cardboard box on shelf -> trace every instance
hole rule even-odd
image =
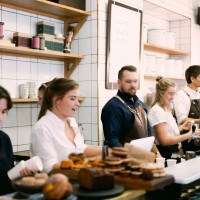
[[[30,49],[31,45],[31,40],[32,36],[31,34],[27,34],[18,32],[14,32],[13,35],[13,43],[15,43],[15,46],[29,47]]]
[[[56,34],[55,33],[55,28],[53,23],[48,22],[44,21],[41,21],[37,23],[37,34],[41,34],[42,33],[52,35]]]
[[[85,0],[48,0],[52,2],[61,4],[72,7],[83,10],[85,10]]]
[[[85,0],[59,0],[59,3],[64,5],[76,8],[83,10],[85,10]]]

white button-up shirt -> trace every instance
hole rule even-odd
[[[167,131],[168,134],[171,135],[175,136],[180,135],[180,132],[175,120],[171,112],[170,111],[166,111],[157,104],[155,104],[150,110],[148,116],[149,122],[150,120],[150,125],[153,127],[161,123],[166,123]],[[153,133],[155,137],[155,142],[158,146],[160,144],[159,140],[157,138],[156,134],[153,128]]]
[[[200,93],[199,91],[195,91],[191,89],[187,86],[185,88],[179,91],[175,97],[174,102],[174,108],[176,116],[178,123],[180,123],[185,119],[188,117],[190,109],[191,103],[191,99],[200,99]],[[190,99],[186,93],[187,91],[188,95],[189,93]]]
[[[65,159],[67,159],[69,154],[73,152],[82,153],[83,153],[87,146],[88,145],[84,144],[84,140],[81,134],[75,119],[73,118],[67,118],[68,121],[70,125],[73,129],[75,134],[75,138],[74,141],[75,145],[66,137],[65,132],[65,125],[66,121],[64,121],[57,117],[55,114],[48,110],[45,116],[42,117],[35,125],[32,130],[30,141],[30,146],[31,156],[36,156],[36,155],[40,157],[42,161],[44,169],[42,170],[45,172],[49,172],[51,171],[54,164],[60,162]]]

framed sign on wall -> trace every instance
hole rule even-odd
[[[132,65],[139,69],[140,64],[141,52],[141,38],[142,30],[141,32],[142,22],[142,11],[128,5],[123,4],[117,1],[109,0],[108,9],[108,16],[107,39],[106,72],[106,89],[117,89],[118,72],[123,66],[128,65]]]

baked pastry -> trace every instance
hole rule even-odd
[[[57,173],[59,174],[55,174],[51,175],[45,184],[43,188],[43,192],[45,199],[52,200],[59,200],[63,198],[68,196],[72,191],[72,187],[68,180],[68,179],[65,175],[61,174]]]
[[[34,175],[35,179],[42,179],[46,180],[50,177],[46,174],[48,173],[37,173]]]
[[[147,178],[149,178],[150,177],[151,176],[146,174],[150,174],[151,171],[152,175],[153,178],[154,176],[154,178],[166,176],[166,173],[164,167],[165,167],[163,163],[142,163],[141,165],[140,163],[140,168],[143,173],[143,177],[149,179],[147,180],[152,180]],[[148,175],[149,177],[147,177]]]
[[[113,147],[112,149],[112,153],[114,156],[125,157],[126,157],[128,153],[127,149],[126,149],[123,147]]]
[[[109,189],[114,187],[114,176],[111,174],[106,172],[104,169],[95,167],[93,168],[82,168],[79,173],[78,177],[80,186],[83,188],[85,188],[91,190],[100,190]]]
[[[103,169],[106,169],[104,170],[110,173],[117,173],[125,169],[125,167],[120,165],[115,165],[117,166],[107,166]]]
[[[104,163],[107,165],[114,166],[122,164],[122,159],[118,157],[113,156],[109,156],[105,158]]]
[[[129,177],[131,173],[131,171],[129,170],[121,170],[119,173],[121,177]]]
[[[133,171],[132,173],[131,171],[131,177],[135,179],[138,179],[142,177],[142,172],[137,171]]]
[[[69,169],[73,167],[74,165],[74,164],[73,160],[68,159],[66,160],[61,161],[61,165],[60,168],[63,169]]]
[[[61,163],[59,162],[60,163],[56,163],[53,165],[53,169],[60,169],[61,167]]]
[[[35,179],[35,181],[34,185],[37,186],[41,186],[45,184],[46,180],[44,179]]]
[[[68,159],[72,160],[74,164],[82,164],[84,162],[85,158],[84,154],[80,153],[79,154],[77,153],[71,153],[70,155],[69,153]]]
[[[21,184],[24,185],[31,186],[35,185],[35,180],[37,180],[33,177],[23,177],[21,180]]]

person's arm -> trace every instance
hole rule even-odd
[[[102,149],[101,148],[97,148],[89,146],[87,146],[84,152],[85,156],[89,157],[96,156],[101,156],[102,154]]]
[[[122,117],[120,113],[120,109],[115,107],[107,107],[107,108],[102,110],[101,118],[102,122],[105,139],[109,147],[122,147],[122,145],[120,141],[120,134],[122,121]]]
[[[170,135],[167,131],[167,125],[164,121],[164,123],[160,123],[156,125],[153,127],[157,138],[158,138],[159,142],[162,146],[167,146],[176,144],[185,140],[189,139],[190,135],[191,137],[192,132],[190,130],[189,132],[182,135],[176,135],[178,136]]]

